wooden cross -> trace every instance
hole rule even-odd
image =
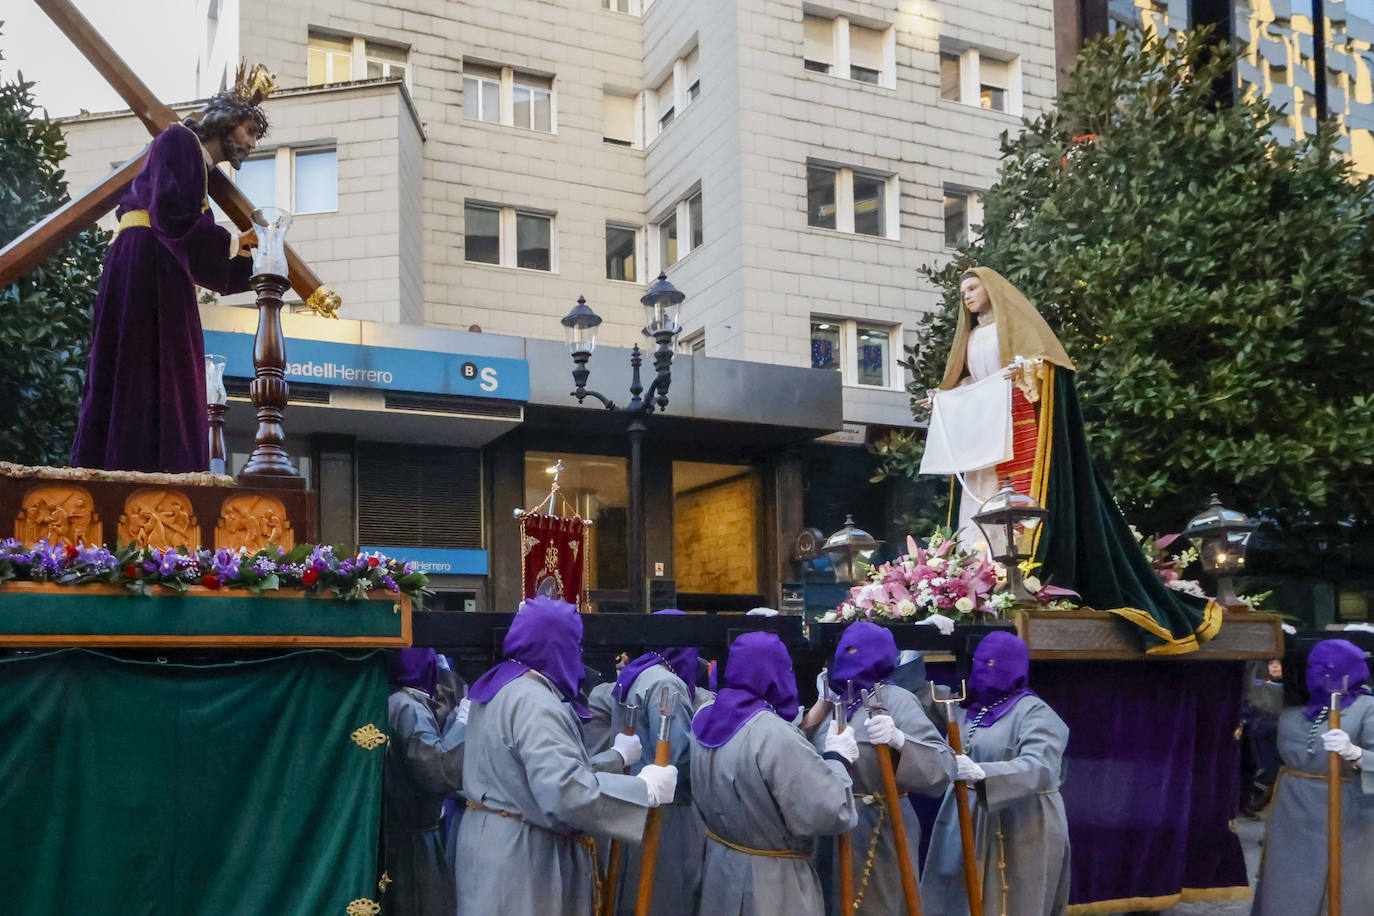
[[[67,203],[0,250],[0,287],[7,286],[37,266],[56,249],[114,207],[142,167],[148,152],[147,147],[85,193]],[[154,137],[181,118],[174,111],[159,101],[69,0],[34,0],[110,84]],[[336,317],[341,297],[324,286],[318,277],[288,245],[286,249],[290,286],[311,308],[324,317]],[[209,169],[209,194],[240,230],[249,228],[253,203],[217,168]]]

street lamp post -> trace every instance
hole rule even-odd
[[[629,495],[627,535],[628,585],[631,605],[642,612],[648,610],[645,583],[646,559],[642,451],[647,429],[647,416],[667,408],[674,340],[680,331],[678,314],[685,296],[661,274],[640,300],[646,311],[644,335],[655,340],[654,376],[646,393],[641,380],[642,352],[637,343],[632,349],[630,360],[632,372],[629,403],[619,406],[602,394],[586,387],[590,373],[588,363],[596,344],[597,327],[603,322],[582,297],[562,321],[574,365],[572,372],[575,387],[571,394],[581,405],[588,396],[597,399],[605,409],[626,417],[629,442],[628,489]]]
[[[1216,578],[1216,602],[1228,609],[1245,609],[1234,590],[1233,576],[1244,574],[1248,544],[1259,523],[1238,511],[1224,507],[1216,494],[1212,494],[1209,504],[1202,512],[1190,520],[1182,535],[1191,539],[1198,545],[1201,562],[1205,572]]]

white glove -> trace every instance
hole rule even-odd
[[[1287,635],[1292,636],[1297,634],[1296,628],[1290,624],[1286,623],[1281,623],[1281,631]]]
[[[947,636],[952,635],[955,625],[955,621],[951,618],[936,612],[921,620],[915,622],[919,625],[932,625],[936,627],[942,635]]]
[[[956,778],[961,781],[972,783],[981,781],[986,778],[986,773],[980,766],[965,755],[956,755],[957,773]]]
[[[1352,742],[1347,732],[1341,729],[1331,729],[1322,735],[1323,748],[1329,752],[1335,752],[1347,761],[1355,761],[1361,758],[1363,750]]]
[[[895,722],[890,715],[880,713],[868,715],[866,722],[866,735],[865,743],[877,745],[888,745],[894,749],[899,751],[905,743],[905,734],[895,726]]]
[[[640,760],[642,755],[642,744],[637,736],[619,733],[614,738],[613,747],[624,759],[626,767],[632,766]]]
[[[457,721],[465,725],[468,723],[470,708],[470,701],[466,696],[458,703],[456,714]]]
[[[843,733],[836,733],[837,724],[832,718],[829,724],[824,743],[824,752],[834,752],[848,760],[851,764],[857,760],[858,754],[858,748],[857,741],[852,728],[846,728]]]
[[[658,766],[651,763],[643,767],[637,777],[645,782],[648,790],[649,806],[655,807],[665,804],[669,804],[674,800],[678,771],[675,766]]]
[[[839,698],[829,689],[828,668],[823,668],[815,680],[818,699],[822,699],[832,703],[836,702]]]

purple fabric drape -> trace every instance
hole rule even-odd
[[[829,672],[831,690],[844,701],[847,697],[846,716],[847,722],[863,703],[862,694],[888,678],[896,668],[898,650],[891,629],[866,621],[859,621],[848,626],[839,640]]]
[[[658,664],[666,665],[686,684],[690,699],[695,702],[697,679],[699,675],[699,650],[694,647],[662,647],[645,653],[625,665],[619,674],[613,688],[613,695],[618,702],[624,703],[634,682],[640,674]],[[664,609],[653,613],[657,615],[681,616],[685,613],[678,609]]]
[[[1238,810],[1240,793],[1239,734],[1244,662],[1036,662],[1030,675],[1038,694],[1066,721],[1071,735],[1066,755],[1067,777],[1062,792],[1068,819],[1072,854],[1070,903],[1171,896],[1185,889],[1246,887],[1248,880],[1239,838],[1228,827]]]
[[[249,289],[251,258],[230,258],[230,233],[216,224],[207,199],[207,174],[201,144],[189,127],[173,124],[155,138],[145,164],[116,210],[120,213],[146,209],[150,225],[122,230],[109,249],[93,312],[93,332],[77,433],[70,458],[72,466],[143,471],[194,472],[209,469],[203,333],[195,295],[195,283],[225,295]]]
[[[798,694],[792,662],[784,644],[774,633],[750,632],[740,636],[731,644],[724,672],[725,687],[719,691],[715,702],[703,708],[693,721],[693,733],[703,746],[713,748],[721,747],[751,718],[760,712],[771,711],[790,722],[797,710]]]
[[[583,676],[582,647],[583,623],[574,605],[540,595],[524,602],[513,618],[501,648],[506,660],[495,665],[473,684],[467,695],[472,703],[489,702],[502,687],[528,670],[535,670],[549,679],[581,718],[590,718],[590,712],[578,697],[578,687]]]
[[[1019,636],[1005,632],[993,632],[984,638],[975,649],[968,681],[968,697],[963,705],[969,709],[969,723],[976,727],[989,727],[1012,710],[1021,699],[1036,695],[1028,688],[1029,660],[1029,648]]]
[[[433,648],[414,647],[398,650],[388,660],[389,680],[394,685],[413,688],[433,697],[435,692],[438,678],[437,654]]]
[[[1340,704],[1343,710],[1354,702],[1365,690],[1364,685],[1370,674],[1363,650],[1346,639],[1330,639],[1319,642],[1309,653],[1305,679],[1309,697],[1304,716],[1313,722],[1329,704],[1332,692],[1344,691]]]

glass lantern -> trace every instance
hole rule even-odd
[[[835,573],[836,581],[840,583],[858,581],[861,577],[859,570],[859,561],[869,562],[878,545],[878,541],[865,531],[856,526],[851,515],[847,515],[844,526],[827,539],[822,549],[831,562]]]
[[[1018,601],[1030,600],[1034,597],[1024,589],[1019,563],[1034,556],[1037,535],[1049,513],[1030,496],[1016,492],[1007,477],[1001,489],[982,505],[982,509],[972,517],[986,540],[990,554],[1007,568],[1009,581],[1014,598]]]
[[[561,321],[565,329],[566,342],[570,353],[591,355],[595,347],[598,326],[602,323],[602,319],[586,304],[585,297],[579,297],[575,306]]]
[[[1216,494],[1212,494],[1209,505],[1189,522],[1182,535],[1191,539],[1197,546],[1204,571],[1217,579],[1217,602],[1225,607],[1237,607],[1242,605],[1234,591],[1232,577],[1244,573],[1249,541],[1259,523],[1238,511],[1224,507]]]
[[[292,221],[291,213],[279,207],[263,207],[253,211],[251,215],[252,226],[257,236],[257,244],[252,250],[253,274],[258,275],[274,275],[287,278],[288,270],[285,248],[287,231]]]
[[[679,317],[680,307],[686,296],[668,281],[665,273],[660,273],[656,281],[640,300],[645,309],[645,320],[644,335],[652,337],[663,331],[675,335],[680,331]]]

